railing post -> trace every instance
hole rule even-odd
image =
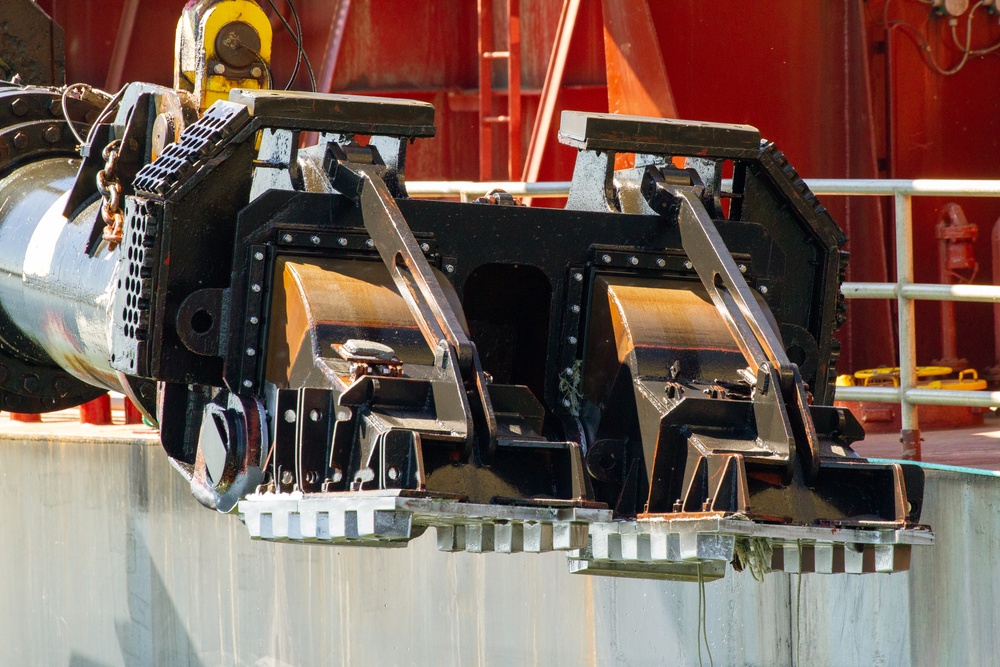
[[[896,235],[896,255],[899,344],[899,368],[902,459],[921,460],[919,424],[916,405],[908,400],[906,391],[916,387],[916,350],[915,307],[914,301],[906,296],[904,286],[913,283],[912,230],[912,203],[910,195],[897,192],[894,196]]]

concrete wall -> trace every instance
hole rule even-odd
[[[3,436],[0,447],[0,665],[120,665],[603,665],[698,664],[698,584],[582,577],[568,574],[563,555],[444,554],[436,551],[432,533],[417,539],[406,549],[380,550],[252,543],[239,520],[200,508],[152,439],[132,436],[129,440],[80,437],[68,440]],[[999,653],[998,578],[992,566],[1000,550],[997,511],[1000,506],[1000,478],[932,468],[929,472],[925,519],[936,527],[938,545],[915,550],[911,573],[891,575],[768,575],[763,584],[736,572],[705,586],[708,642],[715,665],[896,665],[991,664]]]

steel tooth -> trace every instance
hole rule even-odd
[[[772,569],[780,569],[787,573],[810,573],[816,571],[816,562],[814,545],[809,544],[786,543],[774,547],[774,551],[782,550],[781,567],[774,567],[774,562],[772,562]]]
[[[845,553],[844,545],[840,544],[819,543],[814,546],[815,560],[815,569],[816,573],[832,574],[845,572]]]
[[[553,550],[553,529],[551,523],[547,523],[529,522],[524,524],[523,533],[524,551],[534,553],[547,552]]]
[[[481,553],[494,551],[495,540],[494,537],[495,533],[493,524],[471,524],[466,526],[466,549],[471,553]]]
[[[291,540],[302,540],[303,536],[301,528],[301,515],[297,512],[290,512],[285,515],[286,519],[285,531],[286,530],[285,536]]]
[[[508,522],[495,525],[494,530],[494,541],[495,551],[502,553],[521,553],[524,549],[524,545],[523,526],[518,523]]]
[[[453,552],[464,551],[466,547],[466,531],[465,526],[457,525],[448,525],[436,527],[438,548],[440,551]]]
[[[864,552],[863,545],[857,544],[848,544],[845,548],[845,572],[853,574],[860,574],[864,572]]]
[[[582,522],[564,521],[554,523],[552,527],[552,535],[553,549],[558,550],[567,550],[578,549],[586,547],[588,540],[589,529],[587,524]]]
[[[643,561],[651,561],[650,535],[634,529],[621,533],[622,560]]]

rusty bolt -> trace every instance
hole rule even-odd
[[[67,378],[59,376],[54,379],[53,383],[53,387],[56,393],[61,397],[67,396],[70,387]]]
[[[24,98],[16,98],[11,104],[11,110],[14,115],[20,117],[25,115],[29,109],[29,103]]]
[[[29,138],[27,134],[23,132],[17,132],[13,138],[13,143],[16,149],[23,150],[28,147],[30,142]]]
[[[251,76],[255,78],[260,78],[263,74],[263,70],[259,67],[255,67],[251,69]]]
[[[54,144],[60,141],[62,134],[60,128],[55,125],[49,125],[43,132],[43,137],[45,141],[51,144]]]
[[[23,387],[25,391],[29,393],[33,393],[38,390],[39,386],[39,380],[37,376],[28,374],[23,377]]]

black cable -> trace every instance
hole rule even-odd
[[[301,24],[298,14],[292,0],[286,0],[296,28],[292,27],[277,8],[273,0],[268,0],[268,3],[277,16],[279,20],[296,44],[297,50],[296,62],[289,80],[283,90],[290,90],[300,70],[300,65],[304,61],[310,82],[311,90],[316,92],[316,84],[311,62],[304,48],[304,42]]]
[[[294,30],[277,8],[273,0],[268,0],[268,3],[288,33],[296,43],[298,49],[297,58],[290,78],[284,87],[284,90],[289,90],[298,74],[300,64],[303,54],[301,44]]]
[[[286,0],[293,18],[297,31],[297,41],[299,57],[303,59],[306,67],[307,73],[310,83],[311,92],[316,92],[317,88],[314,74],[309,57],[304,48],[304,41],[301,23],[296,9],[292,0]]]

